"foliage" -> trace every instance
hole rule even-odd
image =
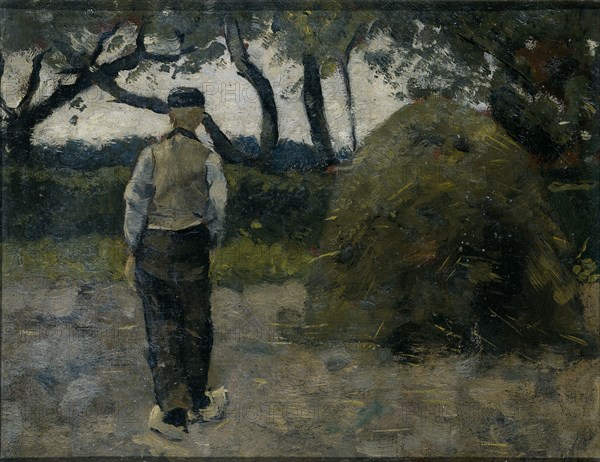
[[[421,99],[433,94],[437,94],[463,102],[474,104],[487,101],[489,97],[489,79],[493,72],[492,64],[486,60],[480,50],[466,47],[451,29],[454,24],[446,11],[406,10],[401,9],[390,11],[378,18],[371,27],[370,33],[372,37],[385,37],[384,46],[380,48],[369,46],[364,56],[369,66],[395,90],[397,99]]]
[[[587,245],[589,241],[589,237],[584,243],[581,250],[575,259],[575,264],[572,268],[573,273],[577,276],[578,281],[582,283],[594,283],[600,280],[600,275],[598,272],[598,267],[595,261],[589,257],[584,258],[584,256],[587,252]]]
[[[2,18],[0,24],[1,29],[2,51],[7,52],[30,50],[35,48],[44,49],[54,44],[54,48],[46,58],[52,63],[73,67],[84,64],[85,56],[91,52],[96,44],[98,33],[114,21],[126,20],[129,13],[94,9],[88,10],[75,9],[54,11],[46,9],[31,9],[11,8],[2,10]]]
[[[187,61],[198,66],[215,57],[215,48],[220,50],[219,57],[225,51],[222,45],[213,46],[215,38],[222,34],[222,22],[219,15],[196,10],[180,11],[168,7],[148,15],[149,10],[95,8],[87,10],[13,9],[3,10],[2,26],[2,48],[4,52],[34,52],[41,49],[49,49],[49,53],[43,59],[55,70],[76,69],[89,64],[89,56],[97,45],[99,35],[117,25],[121,25],[104,46],[104,54],[97,63],[104,64],[107,55],[114,59],[132,52],[135,48],[135,37],[141,23],[144,23],[146,47],[154,54],[177,55],[183,50],[195,49]]]
[[[380,67],[382,73],[392,79],[411,57],[417,54],[420,66],[426,66],[428,75],[439,76],[436,66],[446,66],[445,78],[439,79],[439,84],[431,84],[429,79],[408,83],[409,96],[423,97],[432,91],[451,97],[461,96],[466,90],[476,91],[469,100],[489,102],[495,120],[507,130],[508,134],[522,144],[543,162],[552,162],[571,151],[572,156],[585,158],[597,152],[599,141],[588,135],[597,131],[598,87],[594,84],[600,71],[598,55],[591,49],[600,39],[600,25],[596,9],[557,9],[545,8],[492,10],[457,8],[450,12],[394,10],[377,22],[377,27],[389,34],[404,51],[404,59],[392,66]],[[450,59],[435,59],[439,53],[446,54]]]
[[[277,45],[278,55],[278,60],[291,59],[301,63],[305,54],[315,55],[321,66],[321,74],[323,78],[330,76],[343,58],[345,52],[353,37],[360,28],[369,25],[376,17],[376,13],[369,10],[354,10],[345,5],[333,2],[327,10],[282,10],[274,12],[272,29],[276,32],[271,38],[265,38],[264,46]]]
[[[578,260],[577,264],[573,266],[573,272],[577,277],[580,282],[591,283],[597,282],[600,278],[600,275],[597,271],[598,268],[595,262],[590,258],[586,258],[581,260]]]
[[[124,240],[93,234],[67,240],[62,240],[48,237],[35,241],[9,241],[2,244],[3,265],[2,270],[3,277],[19,280],[35,277],[42,277],[54,280],[67,278],[72,280],[93,281],[114,281],[123,279],[123,270],[127,254]]]
[[[62,147],[38,146],[32,155],[39,167],[33,168],[5,166],[3,170],[3,194],[5,198],[4,217],[4,232],[6,237],[33,239],[49,236],[65,238],[84,233],[95,232],[113,235],[122,233],[123,199],[124,188],[130,177],[136,153],[151,140],[129,139],[98,148],[74,141]],[[292,170],[278,174],[267,175],[253,168],[241,165],[225,165],[230,191],[228,222],[228,234],[237,235],[240,228],[249,229],[250,222],[259,221],[264,224],[260,231],[252,230],[253,236],[271,242],[280,239],[309,240],[315,243],[327,205],[327,189],[332,180],[329,175],[317,172]],[[311,150],[288,141],[277,147],[278,160],[281,170],[311,168],[316,157],[300,158]]]
[[[573,246],[556,223],[550,211],[542,178],[530,165],[528,153],[490,119],[440,98],[430,98],[425,103],[409,106],[399,111],[368,137],[348,171],[341,174],[333,196],[318,258],[311,276],[311,324],[328,324],[319,334],[356,340],[376,340],[402,351],[417,349],[426,342],[445,339],[453,349],[478,348],[502,351],[513,346],[568,339],[575,342],[587,336],[581,331],[577,281],[566,263],[572,256]]]
[[[291,241],[304,244],[305,248],[315,244],[320,234],[329,196],[328,189],[333,181],[327,174],[316,172],[302,172],[290,171],[277,175],[265,174],[255,169],[241,165],[226,165],[225,170],[229,191],[229,199],[226,216],[227,239],[233,239],[237,236],[248,237],[254,241],[270,244]]]
[[[295,242],[275,242],[270,244],[261,241],[255,242],[249,237],[240,237],[231,241],[225,246],[219,249],[216,254],[215,264],[212,270],[212,278],[214,282],[224,285],[235,287],[239,287],[246,284],[258,284],[268,282],[282,282],[290,278],[304,278],[308,274],[309,264],[313,257],[307,248]]]
[[[3,169],[4,220],[3,225],[4,238],[35,240],[46,237],[65,238],[94,232],[112,235],[122,232],[122,218],[124,211],[123,192],[131,174],[131,168],[127,166],[103,167],[93,171],[81,171],[63,168],[33,169],[8,166]]]

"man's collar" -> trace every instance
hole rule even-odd
[[[171,138],[177,134],[181,134],[181,135],[197,141],[200,141],[196,134],[186,129],[181,127],[178,127],[173,130],[167,135],[167,139]]]

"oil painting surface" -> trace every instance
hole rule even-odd
[[[600,457],[600,292],[599,287],[600,21],[598,5],[542,2],[213,2],[209,1],[9,2],[0,5],[0,96],[2,164],[1,457],[353,457]]]

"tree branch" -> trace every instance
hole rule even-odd
[[[128,70],[132,70],[136,68],[141,60],[141,53],[138,49],[129,55],[119,58],[114,61],[101,65],[96,72],[101,72],[105,74],[114,78],[118,75],[120,71]]]
[[[29,80],[27,90],[24,97],[21,101],[17,107],[17,111],[20,112],[26,109],[28,109],[35,93],[39,87],[41,80],[40,72],[41,72],[43,57],[44,59],[45,54],[49,52],[51,48],[49,48],[39,53],[39,54],[34,57],[32,67],[32,71]]]
[[[10,118],[14,117],[16,114],[13,108],[9,107],[6,103],[2,97],[0,97],[0,109],[4,111],[7,115]]]
[[[93,81],[99,88],[108,93],[115,98],[114,102],[127,105],[138,108],[147,109],[159,114],[164,114],[168,113],[168,107],[167,103],[157,98],[136,95],[120,87],[109,77],[99,73]],[[235,148],[231,142],[208,113],[205,113],[203,123],[208,133],[212,138],[215,149],[226,162],[235,163],[250,163],[256,160],[254,157],[246,153]]]
[[[136,69],[146,52],[144,42],[144,35],[145,27],[143,23],[139,28],[136,40],[136,49],[131,54],[103,64],[92,70],[88,67],[71,71],[79,75],[73,84],[59,86],[51,96],[34,107],[22,106],[28,119],[35,123],[45,119],[56,109],[73,98],[80,92],[95,83],[100,87],[116,98],[122,103],[151,110],[158,113],[167,113],[166,103],[156,98],[147,98],[132,94],[118,86],[114,81],[120,71]],[[95,62],[98,58],[104,43],[115,33],[118,27],[112,29],[101,37],[95,50],[91,57],[91,62]],[[36,58],[41,68],[41,58],[39,54]],[[39,81],[39,71],[34,73]],[[173,56],[173,61],[178,60],[179,56]]]
[[[474,46],[482,51],[491,55],[497,60],[503,64],[511,71],[518,75],[523,82],[525,88],[532,96],[535,95],[534,86],[530,80],[528,76],[518,69],[509,61],[499,56],[488,49],[482,45],[472,38],[466,36],[459,32],[456,32],[459,37],[464,41],[469,44]]]
[[[209,114],[205,113],[204,119],[202,123],[213,141],[213,144],[216,152],[222,157],[224,161],[231,163],[253,163],[257,158],[242,151],[235,148],[227,136],[223,133],[219,127]]]
[[[239,71],[243,73],[247,72],[248,55],[243,43],[238,22],[235,19],[232,14],[227,14],[224,19],[225,29],[225,36],[227,47],[232,59]]]
[[[366,36],[369,29],[368,25],[362,23],[356,30],[346,48],[344,52],[344,62],[346,66],[349,61],[351,53],[359,44],[363,42]]]
[[[60,85],[50,97],[33,107],[25,107],[20,118],[26,126],[33,126],[46,118],[55,110],[75,97],[82,91],[94,84],[115,98],[115,102],[153,111],[160,114],[165,114],[169,111],[167,103],[158,98],[137,95],[120,87],[115,81],[120,71],[136,69],[142,59],[150,59],[161,62],[175,62],[185,53],[195,51],[197,47],[188,47],[181,53],[177,55],[161,55],[147,52],[143,42],[144,24],[139,29],[136,39],[136,49],[130,54],[99,66],[94,69],[86,68],[70,70],[66,73],[78,74],[75,82],[67,85]],[[213,137],[215,148],[226,161],[239,163],[254,161],[254,157],[237,150],[207,113],[205,123],[208,133]],[[91,66],[96,62],[102,51],[106,40],[116,32],[119,26],[115,26],[112,30],[101,36],[90,60]],[[43,57],[41,53],[36,59],[35,74],[39,80],[39,68]],[[40,81],[34,83],[30,87],[37,87]]]
[[[143,36],[145,27],[143,23],[138,32],[136,39],[136,49],[129,55],[119,58],[114,61],[101,65],[98,70],[109,76],[116,77],[120,71],[135,69],[139,64],[143,60],[153,61],[163,63],[173,63],[178,61],[183,55],[192,53],[199,48],[195,46],[187,47],[178,54],[171,55],[148,52],[144,44],[144,38]]]
[[[31,108],[29,108],[21,114],[21,117],[28,118],[34,123],[40,122],[50,116],[53,111],[68,101],[69,101],[82,91],[91,85],[89,73],[85,72],[78,76],[74,83],[67,85],[60,85],[50,97]]]
[[[0,109],[1,109],[7,114],[9,118],[13,117],[15,114],[15,110],[7,105],[5,101],[0,94]],[[2,53],[0,53],[0,82],[2,78],[4,73],[5,62]]]
[[[136,50],[137,50],[141,53],[145,52],[146,48],[144,42],[145,36],[146,22],[142,22],[138,31],[138,33],[136,37]]]
[[[75,97],[78,93],[92,85],[92,77],[100,75],[100,72],[113,78],[114,79],[121,70],[130,70],[135,68],[139,64],[140,58],[140,50],[136,48],[134,52],[129,55],[118,59],[112,62],[103,64],[93,71],[88,67],[77,69],[70,69],[66,73],[78,75],[74,83],[66,85],[62,84],[58,87],[50,97],[33,107],[23,106],[22,114],[33,123],[39,122],[45,119],[56,109],[68,101]],[[106,41],[111,36],[119,29],[116,25],[112,30],[101,36],[94,52],[92,53],[90,62],[95,62],[98,58]],[[143,29],[143,25],[139,29],[136,43],[142,42],[143,47],[143,37],[140,39]],[[39,72],[33,72],[32,77],[36,74],[39,81]],[[39,65],[41,68],[41,59],[39,59]],[[31,100],[32,95],[28,96]]]
[[[90,63],[89,67],[90,69],[95,66],[98,59],[104,50],[104,46],[108,40],[116,34],[119,29],[123,24],[122,22],[118,22],[110,31],[106,31],[101,34],[97,43],[96,47],[92,53],[89,61]]]
[[[197,47],[189,47],[178,54],[160,54],[148,52],[143,52],[140,57],[141,59],[163,63],[172,63],[178,61],[183,55],[191,53],[197,50]]]
[[[146,53],[146,48],[144,42],[145,23],[142,23],[138,30],[135,43],[136,43],[136,49],[130,54],[117,59],[111,62],[101,65],[97,70],[111,77],[116,77],[120,71],[127,70],[132,70],[136,68],[141,60],[143,55]],[[93,73],[98,73],[95,69]]]
[[[101,89],[115,98],[115,103],[126,104],[136,108],[147,109],[160,114],[164,114],[168,113],[168,107],[167,103],[158,98],[152,97],[148,97],[137,95],[126,90],[119,86],[111,77],[100,72],[94,74],[92,81]]]
[[[66,85],[60,84],[51,96],[34,107],[30,107],[32,98],[40,83],[40,72],[43,58],[50,48],[34,57],[33,68],[26,95],[17,108],[20,114],[23,114],[34,123],[45,119],[56,109],[73,98],[81,91],[91,86],[91,75],[99,71],[92,72],[89,68],[95,64],[102,51],[107,40],[116,33],[121,24],[117,24],[111,30],[101,34],[95,49],[90,58],[90,67],[86,67],[62,71],[66,74],[77,74],[78,76],[74,83]],[[136,68],[139,63],[139,53],[137,49],[132,54],[98,67],[115,78],[121,70]],[[139,42],[143,26],[141,26],[135,43]]]

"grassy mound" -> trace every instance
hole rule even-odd
[[[489,118],[440,98],[432,98],[423,103],[403,108],[370,136],[357,154],[353,165],[340,173],[321,241],[320,256],[314,263],[309,291],[309,323],[318,326],[311,334],[324,339],[339,338],[357,341],[373,341],[390,345],[399,351],[411,352],[435,340],[447,341],[452,350],[483,349],[503,351],[519,345],[560,341],[583,345],[590,341],[581,328],[577,281],[565,260],[573,255],[572,245],[550,215],[546,191],[539,173],[529,164],[529,155]]]

